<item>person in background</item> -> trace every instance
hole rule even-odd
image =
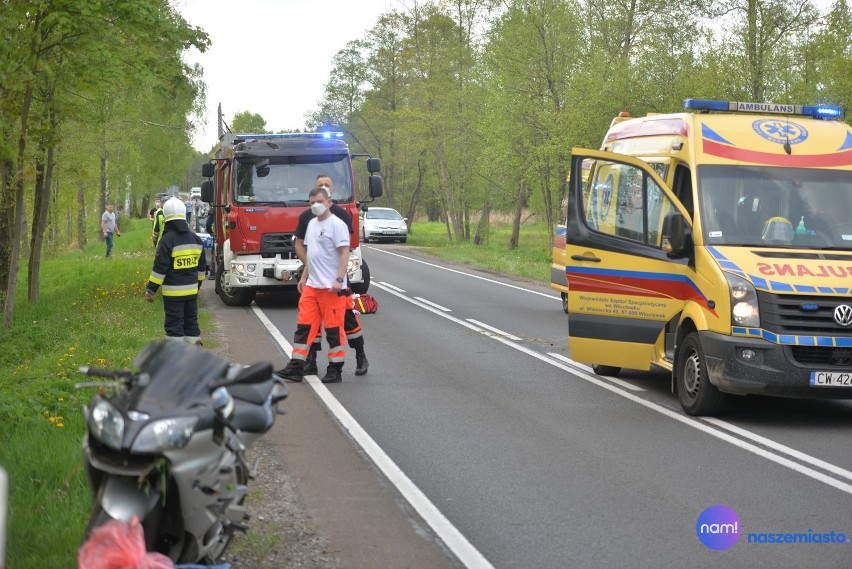
[[[148,302],[153,302],[157,290],[162,287],[163,303],[165,315],[164,328],[167,336],[182,339],[186,342],[201,345],[197,298],[201,283],[205,279],[206,265],[202,239],[189,229],[185,219],[186,212],[184,203],[179,199],[170,199],[163,205],[164,225],[166,226],[156,254],[153,266],[146,289],[145,297]]]
[[[102,214],[101,227],[106,243],[106,258],[110,258],[113,246],[113,236],[115,232],[119,237],[121,234],[118,225],[113,204],[108,204],[106,211]]]
[[[321,381],[325,383],[341,382],[346,350],[343,345],[344,327],[344,313],[340,299],[347,286],[347,270],[350,240],[348,228],[344,222],[330,211],[332,202],[326,187],[314,187],[308,195],[314,217],[308,224],[304,239],[307,251],[304,268],[297,286],[301,295],[298,305],[298,318],[291,359],[285,368],[274,372],[280,377],[294,381],[302,381],[309,349],[320,330],[324,326],[329,348],[327,372]]]
[[[356,356],[356,366],[355,375],[359,376],[367,374],[369,363],[365,355],[363,331],[357,314],[354,310],[351,287],[347,286],[341,299],[345,313],[344,320],[345,333],[349,347],[355,350]],[[306,264],[306,250],[304,240],[307,225],[314,215],[307,209],[300,215],[297,228],[294,234],[295,238],[295,251],[302,263]],[[316,360],[318,352],[321,348],[321,343],[318,337],[311,346],[306,362],[304,372],[306,376],[318,373]],[[354,233],[351,218],[346,210],[332,202],[331,212],[346,223],[349,233]],[[326,187],[330,197],[333,198],[334,192],[333,182],[327,174],[319,174],[315,181],[315,187]]]
[[[153,219],[152,242],[155,249],[158,245],[165,229],[165,221],[163,212],[161,199],[157,198],[155,202],[155,210],[153,214]]]

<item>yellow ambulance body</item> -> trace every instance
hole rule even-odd
[[[614,120],[600,151],[573,148],[564,252],[571,358],[591,364],[602,375],[616,375],[621,368],[648,370],[653,366],[672,371],[672,386],[687,414],[705,415],[716,413],[726,394],[761,394],[794,397],[852,398],[852,129],[842,121],[842,109],[687,99],[687,112]],[[588,168],[588,182],[572,173]]]

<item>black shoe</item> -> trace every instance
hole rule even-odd
[[[283,379],[298,382],[302,382],[304,373],[303,372],[304,364],[301,362],[294,364],[295,360],[291,360],[289,364],[284,368],[274,372],[275,375]]]
[[[318,375],[317,356],[315,351],[310,351],[308,356],[306,360],[303,372],[303,375]]]
[[[328,367],[326,374],[321,380],[322,383],[334,383],[342,381],[342,370],[339,368],[334,368]]]
[[[357,365],[355,371],[355,376],[360,376],[365,375],[368,371],[369,363],[367,359],[365,354],[356,354],[356,359]]]

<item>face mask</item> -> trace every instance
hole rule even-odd
[[[326,212],[327,208],[325,204],[319,202],[311,203],[311,210],[314,215],[318,217],[323,215]]]

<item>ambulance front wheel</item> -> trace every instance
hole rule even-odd
[[[613,377],[617,376],[620,372],[622,368],[613,366],[599,365],[596,364],[591,366],[595,373],[602,376],[608,376]]]
[[[561,296],[562,306],[563,311],[567,314],[569,313],[568,304],[568,294],[564,292],[560,293]]]
[[[676,368],[676,382],[679,401],[687,414],[695,416],[711,416],[716,414],[724,401],[724,396],[715,386],[710,383],[704,353],[697,332],[692,332],[686,336],[678,350]]]

